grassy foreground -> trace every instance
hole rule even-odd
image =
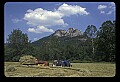
[[[4,75],[7,77],[114,77],[116,72],[116,66],[115,64],[107,63],[72,63],[72,67],[53,67],[52,68],[51,63],[49,67],[43,66],[33,65],[29,66],[25,65],[20,65],[20,63],[18,62],[5,62],[4,65]],[[14,67],[16,69],[13,71],[5,71],[10,67]]]

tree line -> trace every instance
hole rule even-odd
[[[72,61],[88,61],[103,62],[101,61],[110,62],[115,62],[115,43],[116,39],[115,32],[115,21],[112,21],[108,20],[104,22],[103,22],[101,26],[97,31],[97,29],[95,25],[88,25],[83,35],[71,38],[70,37],[66,37],[58,38],[51,36],[45,37],[42,39],[32,43],[33,42],[29,41],[28,35],[24,33],[19,29],[13,29],[13,31],[8,36],[7,41],[4,45],[5,52],[4,56],[5,61],[18,61],[21,56],[26,55],[31,55],[36,57],[42,60],[48,60],[50,61],[56,59],[66,59]],[[87,40],[84,40],[85,39]]]

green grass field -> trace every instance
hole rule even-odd
[[[116,73],[116,65],[111,63],[72,63],[72,67],[52,67],[50,62],[50,66],[49,67],[34,65],[29,66],[25,65],[20,65],[20,63],[18,62],[5,62],[4,67],[5,71],[4,69],[4,75],[7,77],[114,77]],[[13,67],[17,70],[13,71],[6,71],[6,69],[10,68],[8,67]]]

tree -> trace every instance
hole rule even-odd
[[[92,38],[92,48],[93,50],[92,51],[94,56],[94,43],[93,39],[95,38],[97,34],[96,35],[97,31],[97,28],[93,25],[89,25],[85,31],[84,34],[91,38]]]
[[[98,30],[97,40],[97,44],[96,42],[97,46],[97,52],[100,56],[103,61],[107,61],[114,62],[115,60],[115,37],[116,39],[115,32],[115,21],[112,22],[109,20],[105,22],[101,25],[99,32]]]
[[[18,61],[19,59],[22,54],[25,54],[31,51],[32,50],[34,49],[30,49],[33,47],[30,45],[30,41],[29,43],[27,34],[22,33],[22,31],[18,29],[12,29],[14,30],[10,33],[12,34],[7,35],[9,36],[7,39],[7,45],[8,43],[7,47],[9,49],[4,53],[9,53],[9,57],[10,56],[12,61]],[[10,50],[11,48],[11,52]]]

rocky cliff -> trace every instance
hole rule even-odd
[[[60,30],[60,29],[56,31],[55,30],[54,36],[63,37],[64,36],[73,37],[83,35],[83,33],[77,29],[73,28],[69,28],[68,31],[64,30]]]

